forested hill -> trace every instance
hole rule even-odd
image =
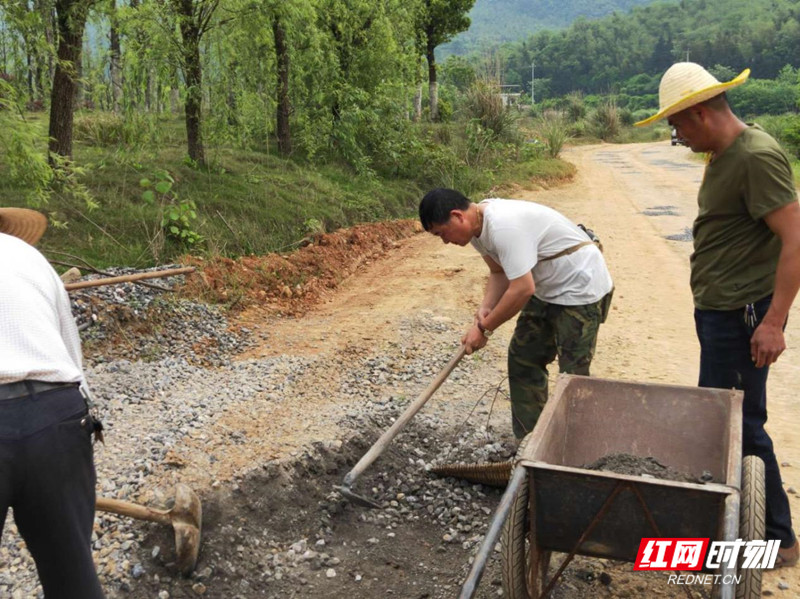
[[[616,14],[595,20],[579,19],[567,28],[559,31],[541,31],[520,42],[510,43],[499,51],[503,57],[505,83],[523,84],[526,93],[530,90],[531,64],[536,63],[536,98],[559,97],[574,90],[589,93],[608,93],[627,88],[630,93],[656,93],[659,76],[673,63],[687,58],[711,68],[720,76],[732,76],[747,67],[751,67],[754,79],[775,79],[786,65],[800,67],[800,0],[682,0],[678,2],[658,2],[633,8],[629,14]]]
[[[463,54],[482,47],[491,47],[500,42],[520,40],[538,31],[546,29],[560,29],[566,27],[579,17],[596,18],[611,14],[616,11],[627,12],[634,6],[651,3],[655,0],[477,0],[469,15],[472,22],[469,30],[458,35],[450,44],[442,47],[442,54]]]

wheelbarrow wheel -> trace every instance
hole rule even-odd
[[[759,457],[752,455],[744,456],[742,464],[742,478],[741,482],[739,535],[744,541],[757,540],[763,540],[765,536],[766,501],[765,492],[765,470],[763,461]],[[763,571],[759,568],[741,569],[742,558],[740,558],[738,572],[742,580],[736,585],[736,599],[756,599],[761,597],[762,575]]]
[[[515,498],[502,531],[501,540],[501,566],[504,594],[510,599],[539,599],[545,586],[550,559],[550,552],[541,550],[536,546],[534,528],[530,526],[530,519],[528,473]]]

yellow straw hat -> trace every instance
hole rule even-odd
[[[750,73],[750,69],[746,69],[731,81],[721,83],[699,64],[687,62],[673,64],[662,76],[659,87],[659,100],[660,108],[658,113],[644,120],[637,122],[634,126],[641,126],[648,125],[656,121],[670,116],[718,95],[729,89],[740,85],[746,81]]]
[[[47,219],[45,215],[39,212],[24,208],[6,207],[0,209],[0,233],[5,233],[19,238],[31,245],[35,245],[43,234],[47,226]]]

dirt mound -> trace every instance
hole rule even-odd
[[[623,453],[617,453],[604,456],[590,464],[581,467],[585,469],[607,471],[626,475],[646,477],[684,482],[698,482],[698,478],[660,463],[654,457],[646,457]]]
[[[199,276],[191,277],[181,292],[187,295],[241,309],[257,303],[276,313],[300,315],[362,266],[379,257],[396,246],[397,241],[422,231],[418,222],[410,220],[364,224],[310,237],[300,249],[289,254],[270,254],[262,256],[245,256],[235,259],[220,257],[209,259],[189,257],[185,262],[198,268]]]

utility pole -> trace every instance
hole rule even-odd
[[[532,61],[531,70],[532,68],[531,91],[532,107],[535,103],[534,87],[535,75],[535,61]]]

